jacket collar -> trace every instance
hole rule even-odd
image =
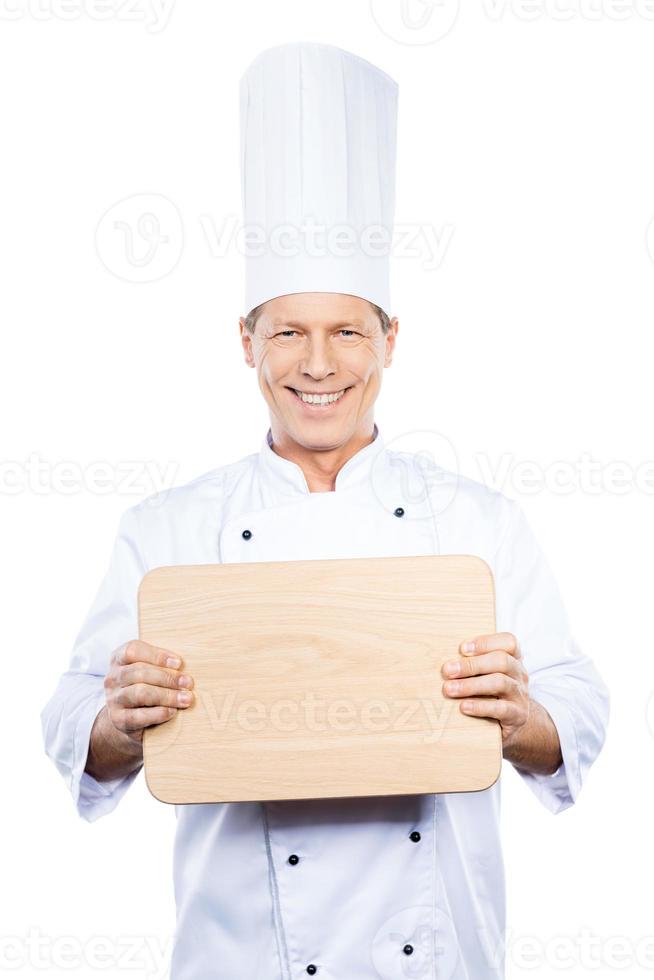
[[[262,441],[258,457],[259,472],[270,489],[286,497],[299,494],[306,495],[310,493],[303,471],[298,464],[279,455],[272,447],[272,435],[270,427]],[[373,432],[373,440],[348,459],[335,476],[335,491],[326,491],[325,493],[337,493],[371,481],[373,464],[385,463],[384,444],[375,422]]]

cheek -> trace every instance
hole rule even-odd
[[[380,361],[377,350],[369,353],[363,358],[360,359],[360,363],[357,372],[359,376],[365,380],[366,384],[372,385],[376,383],[380,380],[383,367],[383,362]]]
[[[342,359],[342,367],[361,379],[368,380],[379,373],[379,352],[371,345],[365,345],[358,349],[349,351]]]
[[[274,370],[274,358],[270,358],[270,353],[268,349],[264,347],[260,347],[257,351],[256,356],[256,362],[260,375],[265,378],[270,378]]]
[[[259,374],[261,379],[271,387],[280,384],[285,384],[285,380],[292,375],[294,362],[287,354],[289,353],[272,350],[262,350],[259,361]]]

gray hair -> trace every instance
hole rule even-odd
[[[245,318],[245,326],[249,333],[254,334],[257,320],[266,303],[264,302],[250,311]],[[386,335],[390,328],[390,319],[383,309],[370,301],[368,301],[373,310],[378,316],[380,321],[383,334]]]

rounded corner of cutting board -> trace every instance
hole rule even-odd
[[[140,605],[143,598],[156,580],[166,573],[171,566],[156,566],[146,571],[139,583],[137,591],[137,600]]]
[[[144,743],[144,763],[143,767],[145,782],[148,790],[152,796],[160,802],[166,804],[177,804],[179,801],[166,796],[164,789],[157,785],[157,777],[150,766],[148,760],[148,754]]]
[[[485,785],[478,787],[478,791],[484,791],[490,789],[500,778],[502,771],[503,758],[502,747],[502,739],[501,726],[499,721],[495,721],[494,724],[497,731],[497,746],[495,760],[496,764],[496,768],[491,774],[492,778]]]
[[[489,562],[481,556],[474,554],[465,554],[458,557],[466,559],[468,566],[477,566],[480,576],[489,587],[493,597],[494,605],[496,601],[496,593],[494,572]],[[494,632],[497,624],[493,624],[493,630]]]
[[[161,726],[156,725],[144,728],[143,737],[143,771],[147,788],[151,795],[161,803],[170,804],[176,804],[184,801],[176,798],[166,788],[169,784],[164,769],[159,765],[153,763],[153,757],[157,755],[160,746],[156,744],[163,733],[158,731]]]
[[[468,554],[463,556],[468,559],[469,563],[479,565],[482,572],[483,572],[494,587],[494,575],[492,567],[487,560],[476,554]]]
[[[152,781],[152,775],[149,771],[147,761],[144,764],[144,773],[146,786],[150,794],[159,802],[167,804],[174,802],[166,798],[161,794],[161,790],[157,791],[156,787]]]
[[[499,779],[501,775],[502,769],[502,758],[501,753],[498,760],[496,770],[491,780],[485,785],[479,788],[483,791],[490,789]]]

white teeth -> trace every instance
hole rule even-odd
[[[338,400],[345,394],[345,389],[332,394],[315,395],[302,393],[294,389],[296,394],[303,401],[312,404],[327,404]]]

